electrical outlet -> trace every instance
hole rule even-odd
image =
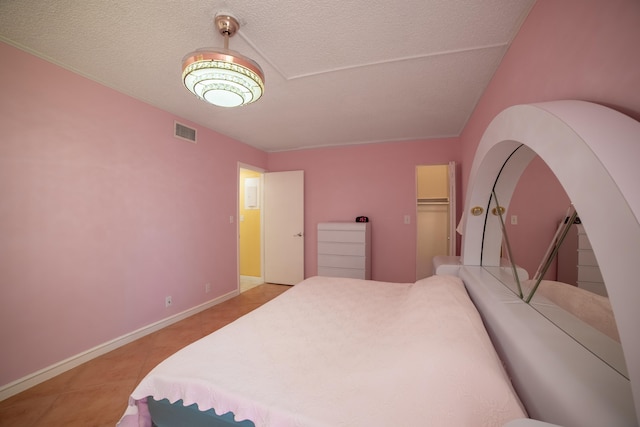
[[[172,304],[172,298],[171,296],[167,296],[165,299],[165,307],[167,308],[171,306]]]
[[[209,293],[211,290],[211,285],[210,283],[206,283],[205,286],[205,293]]]

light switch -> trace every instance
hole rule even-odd
[[[511,225],[517,225],[518,223],[518,219],[517,215],[511,215]]]
[[[411,219],[410,215],[404,215],[404,224],[410,224],[411,220]]]

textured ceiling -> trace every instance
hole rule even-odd
[[[316,1],[302,0],[257,1],[145,0],[67,0],[37,1],[1,0],[0,5],[0,39],[152,105],[268,152],[321,146],[458,136],[535,0],[411,0],[399,1],[341,0]],[[223,109],[200,102],[181,85],[181,57],[201,47],[223,47],[223,39],[213,28],[213,17],[220,11],[233,13],[241,22],[240,32],[230,40],[229,47],[257,61],[266,73],[266,92],[256,104],[234,109]]]

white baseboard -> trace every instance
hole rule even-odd
[[[225,301],[239,294],[239,290],[235,290],[226,294],[207,302],[149,325],[83,352],[28,375],[24,377],[0,387],[0,401],[4,400],[25,390],[63,373],[84,363],[168,326]]]

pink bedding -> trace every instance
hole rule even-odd
[[[186,406],[196,402],[200,410],[214,409],[219,414],[233,411],[236,420],[251,419],[256,426],[309,427],[420,425],[439,426],[500,426],[510,420],[526,416],[494,350],[479,316],[460,280],[454,277],[436,276],[411,284],[377,282],[354,279],[315,277],[307,279],[275,299],[224,328],[186,347],[157,366],[132,393],[129,407],[119,426],[151,426],[144,400],[148,396],[173,402],[182,399]]]

